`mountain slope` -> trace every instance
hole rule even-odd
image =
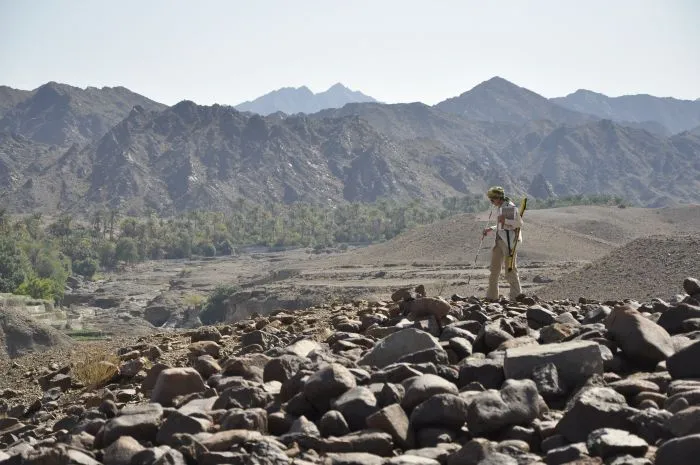
[[[661,125],[674,134],[700,125],[700,100],[695,101],[656,97],[649,95],[627,95],[616,97],[609,97],[605,95],[587,90],[581,89],[564,97],[552,98],[552,102],[575,111],[594,115],[601,118],[623,121],[642,123],[654,122]]]
[[[85,144],[99,139],[116,124],[129,114],[130,110],[137,105],[149,110],[163,110],[165,106],[122,87],[109,88],[105,87],[100,89],[92,87],[82,89],[54,82],[50,82],[35,90],[30,97],[20,102],[6,112],[0,121],[0,132],[12,132],[42,143],[61,145],[69,145],[73,143]]]
[[[391,105],[357,104],[311,116],[264,117],[217,105],[207,107],[184,101],[161,112],[148,112],[138,107],[96,143],[63,149],[16,136],[0,138],[0,161],[12,175],[3,177],[3,198],[14,211],[71,209],[84,212],[100,204],[138,213],[149,208],[164,214],[194,209],[226,210],[242,198],[254,203],[303,201],[328,204],[352,201],[369,202],[383,198],[440,203],[444,197],[483,193],[489,184],[503,184],[512,195],[548,196],[607,193],[619,195],[637,205],[654,206],[700,201],[700,139],[694,131],[667,138],[604,120],[573,127],[560,126],[546,119],[522,124],[477,122],[444,113],[422,104]]]
[[[640,129],[625,127],[606,119],[573,128],[561,127],[523,134],[513,140],[503,152],[503,156],[522,168],[521,175],[529,178],[541,173],[552,185],[557,195],[574,195],[584,193],[599,193],[616,194],[634,203],[649,206],[658,206],[678,202],[697,202],[700,198],[700,145],[694,135],[690,134],[670,139],[661,137]]]
[[[516,123],[522,123],[533,120],[548,120],[562,124],[575,125],[584,123],[592,119],[590,115],[585,115],[565,108],[532,91],[516,85],[500,77],[495,77],[481,83],[470,90],[456,97],[447,99],[435,105],[438,110],[463,116],[470,119],[494,122],[501,121]]]
[[[388,137],[402,141],[407,145],[419,148],[432,143],[439,153],[435,156],[427,158],[427,162],[438,170],[442,179],[452,187],[462,193],[483,192],[490,184],[499,184],[522,192],[521,188],[509,173],[500,152],[509,139],[518,133],[519,124],[501,122],[491,123],[466,119],[458,115],[446,113],[422,103],[396,104],[366,103],[345,104],[341,109],[329,109],[309,116],[313,118],[332,118],[345,117],[354,115],[366,121],[374,128]]]
[[[164,215],[192,209],[226,210],[242,198],[254,203],[307,201],[317,203],[368,202],[385,198],[400,201],[418,199],[438,205],[446,196],[481,195],[489,185],[502,184],[511,195],[541,198],[572,195],[617,194],[636,205],[655,206],[700,201],[700,128],[670,137],[591,116],[575,125],[542,116],[569,117],[540,96],[497,79],[486,87],[506,88],[534,104],[520,109],[518,121],[486,121],[449,113],[421,103],[387,105],[375,102],[353,103],[307,115],[288,116],[278,112],[266,117],[225,106],[199,106],[187,100],[158,112],[137,105],[126,110],[133,93],[124,92],[120,100],[113,96],[118,90],[76,89],[49,83],[17,106],[1,121],[17,123],[22,131],[0,133],[0,200],[14,211],[54,211],[64,209],[81,212],[107,205],[136,213],[152,209]],[[520,100],[505,98],[502,90],[487,95],[507,104],[493,110],[495,114]],[[91,122],[103,128],[125,111],[124,116],[100,137]]]
[[[247,111],[265,116],[279,112],[290,114],[303,113],[307,114],[314,113],[327,108],[338,108],[348,103],[359,102],[376,102],[375,99],[360,92],[351,90],[337,82],[326,91],[315,94],[305,86],[298,88],[287,87],[276,90],[250,101],[245,102],[235,106],[238,111]]]
[[[81,179],[91,171],[92,161],[86,155],[90,151],[75,144],[67,149],[54,145],[45,144],[27,139],[16,134],[0,133],[0,202],[17,212],[32,212],[38,208],[43,212],[54,212],[64,208],[68,209],[80,202],[87,190]]]
[[[24,90],[16,89],[6,86],[0,84],[0,119],[9,110],[22,101],[30,97],[33,92]]]
[[[67,185],[55,199],[80,198],[70,203],[73,210],[80,211],[99,205],[117,206],[125,211],[142,211],[147,208],[166,213],[195,209],[229,209],[241,198],[257,203],[267,201],[282,202],[305,201],[325,204],[352,201],[368,202],[383,198],[402,200],[420,198],[440,200],[443,195],[459,195],[458,191],[446,186],[436,169],[430,167],[427,158],[441,152],[440,145],[430,141],[423,147],[407,146],[377,132],[366,122],[356,117],[313,119],[302,116],[289,117],[281,120],[242,113],[228,107],[218,106],[206,107],[185,101],[158,113],[135,109],[95,145],[69,151],[55,158],[55,162],[36,177],[35,186],[43,186],[51,179],[69,179]],[[33,208],[52,209],[57,205],[49,199],[44,203],[37,201]],[[23,205],[40,195],[23,192]],[[23,191],[17,189],[9,198]]]
[[[657,234],[671,236],[686,234],[700,227],[700,205],[671,208],[648,209],[644,208],[620,208],[609,206],[579,206],[544,209],[529,209],[526,214],[522,247],[517,255],[523,264],[538,261],[590,261],[601,258],[632,240]],[[413,264],[472,265],[474,261],[482,230],[489,216],[489,211],[476,214],[462,214],[410,230],[388,241],[356,249],[340,255],[329,257],[317,265],[322,269],[372,265],[381,266],[388,264]],[[487,248],[493,245],[493,237],[485,241],[477,262],[486,271],[490,258]],[[632,268],[638,268],[632,262],[642,254],[626,254]]]

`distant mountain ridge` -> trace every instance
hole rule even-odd
[[[19,101],[0,119],[0,203],[17,212],[69,210],[81,214],[95,208],[113,207],[132,214],[153,210],[165,215],[194,209],[227,210],[241,202],[306,202],[332,204],[389,199],[403,201],[417,199],[436,204],[449,196],[481,195],[490,184],[503,185],[511,194],[543,198],[572,195],[617,194],[637,205],[658,206],[700,201],[700,127],[670,136],[655,123],[619,122],[567,109],[532,91],[495,77],[454,98],[431,106],[422,103],[394,104],[355,102],[313,113],[288,115],[278,110],[266,117],[224,105],[201,106],[186,100],[168,108],[123,88],[84,89],[50,83],[26,94],[6,93]]]
[[[235,105],[236,110],[253,112],[265,116],[279,112],[289,115],[298,113],[311,114],[327,108],[339,108],[349,103],[366,102],[378,102],[375,99],[358,91],[351,90],[340,83],[336,83],[324,92],[314,93],[307,87],[303,86],[298,88],[286,87],[276,90],[250,101]]]
[[[674,134],[697,127],[700,123],[700,100],[682,100],[669,97],[663,98],[644,94],[613,97],[583,89],[578,90],[564,97],[553,98],[552,101],[571,110],[617,121],[625,121],[641,123],[655,122],[666,128],[670,133]]]
[[[97,140],[128,115],[132,108],[137,105],[150,110],[162,110],[167,107],[122,87],[104,87],[100,89],[93,87],[84,89],[54,82],[49,82],[34,90],[6,112],[0,120],[0,132],[12,132],[45,144],[68,145],[72,143],[82,144]]]
[[[534,92],[514,84],[498,76],[481,83],[470,90],[456,97],[447,99],[435,105],[438,110],[459,115],[471,119],[492,122],[504,122],[522,123],[533,120],[546,120],[559,121],[566,124],[581,124],[591,120],[590,116],[565,108]]]

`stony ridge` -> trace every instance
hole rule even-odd
[[[627,298],[648,299],[655,297],[669,298],[673,295],[682,292],[681,284],[671,285],[680,282],[686,274],[700,275],[700,240],[695,233],[675,236],[654,236],[636,239],[583,267],[562,277],[555,282],[546,286],[538,291],[538,295],[545,299],[564,298],[568,296],[584,296],[595,299],[605,300],[614,298],[621,299]]]

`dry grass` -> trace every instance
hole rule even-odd
[[[196,294],[189,294],[184,297],[183,301],[188,307],[195,308],[201,308],[204,303],[206,299],[202,295]]]
[[[106,384],[118,374],[119,358],[114,354],[106,351],[105,349],[95,346],[85,350],[83,356],[76,361],[72,370],[77,380],[88,388],[95,388]]]

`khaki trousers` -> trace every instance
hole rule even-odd
[[[486,297],[488,299],[497,300],[499,297],[499,289],[498,284],[501,268],[505,266],[505,277],[510,286],[509,299],[514,300],[521,293],[521,289],[519,275],[517,268],[517,252],[514,258],[513,269],[510,273],[507,270],[508,246],[500,237],[497,237],[492,252],[490,270],[489,285]]]

